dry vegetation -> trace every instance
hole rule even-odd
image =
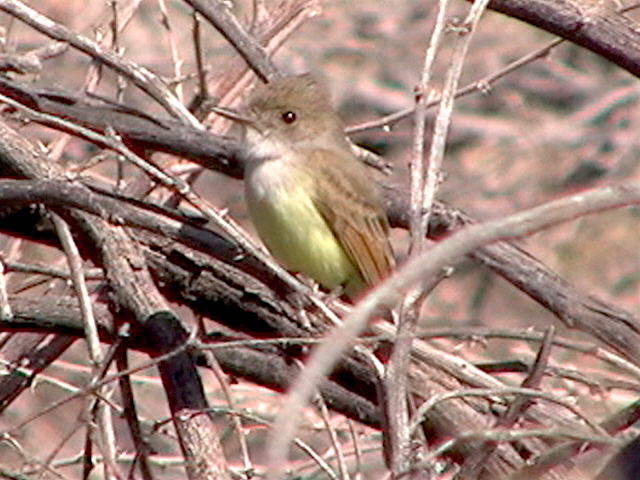
[[[11,91],[0,81],[3,143],[30,142],[33,170],[16,172],[5,145],[0,156],[0,177],[52,181],[48,188],[61,191],[60,180],[100,188],[81,214],[81,195],[8,196],[9,187],[26,192],[35,185],[0,184],[0,257],[9,306],[14,315],[0,321],[0,387],[0,478],[79,478],[105,457],[104,422],[113,424],[116,478],[199,478],[197,467],[184,468],[185,457],[217,477],[263,475],[267,461],[268,426],[282,406],[281,392],[308,351],[294,341],[283,346],[251,344],[252,339],[322,336],[328,327],[324,314],[307,299],[319,295],[292,287],[265,264],[229,246],[225,252],[199,247],[180,230],[166,240],[125,216],[141,206],[99,193],[109,191],[203,216],[202,211],[173,190],[156,185],[123,158],[62,128],[44,127],[17,106],[5,103]],[[412,408],[449,391],[493,387],[494,395],[437,403],[404,460],[438,478],[505,478],[515,472],[523,478],[592,478],[625,441],[634,437],[640,379],[640,189],[628,182],[640,178],[640,93],[636,76],[568,40],[481,90],[456,100],[437,198],[446,204],[435,218],[430,245],[458,228],[454,207],[479,221],[495,220],[557,199],[625,184],[627,194],[611,209],[592,207],[569,216],[574,219],[513,241],[550,270],[515,281],[506,272],[529,268],[527,255],[505,259],[505,251],[479,249],[458,262],[426,298],[413,334],[447,356],[443,359],[426,350],[414,355],[407,375]],[[259,5],[257,35],[300,4],[306,13],[274,28],[280,45],[272,60],[284,72],[320,71],[330,82],[337,106],[351,127],[413,106],[438,2],[369,0],[322,2],[322,13],[312,17],[313,1],[257,2],[237,1],[232,12],[245,26],[251,23],[253,3]],[[194,46],[192,7],[179,0],[116,1],[42,0],[26,2],[41,14],[160,76],[185,106],[200,89]],[[371,365],[351,351],[350,361],[332,381],[343,390],[307,409],[297,436],[328,465],[324,468],[299,446],[292,448],[291,476],[347,476],[338,466],[334,441],[349,475],[383,479],[390,471],[384,461]],[[70,46],[45,59],[31,72],[4,67],[6,78],[36,92],[55,88],[105,109],[108,124],[115,102],[165,120],[168,110],[121,73]],[[248,230],[236,162],[242,162],[242,145],[231,144],[226,164],[185,154],[200,164],[217,165],[214,173],[127,134],[128,123],[110,125],[135,153],[192,184],[193,191]],[[485,12],[465,60],[461,86],[486,78],[555,39],[553,35],[498,13]],[[243,93],[256,78],[228,41],[200,16],[203,57],[210,96],[226,105],[241,105]],[[98,365],[92,367],[77,301],[53,314],[47,301],[76,296],[58,238],[66,221],[78,246],[102,342]],[[414,133],[410,117],[390,126],[358,132],[351,138],[382,155],[394,168],[386,183],[407,185]],[[52,40],[6,12],[0,16],[3,52],[8,58],[50,45]],[[441,89],[458,35],[450,30],[433,69],[433,91]],[[114,141],[114,135],[93,120],[52,111],[22,94],[23,105],[90,127]],[[524,385],[559,401],[524,402],[524,396],[499,395],[498,386]],[[363,344],[383,357],[391,334],[378,327]],[[456,357],[487,368],[495,383],[477,371],[458,376],[451,368]],[[536,428],[544,432],[520,443],[494,442],[498,431],[517,433]],[[196,109],[195,114],[214,134],[225,134],[228,126]],[[213,350],[223,371],[200,351],[235,340],[238,359],[227,349]],[[407,257],[406,227],[393,229],[397,257]],[[524,465],[562,446],[567,449],[537,470]],[[470,4],[452,0],[446,21],[465,16]],[[192,355],[181,352],[157,366],[159,356],[188,342]],[[99,408],[92,383],[107,375]],[[190,224],[205,247],[210,239],[198,222]],[[188,452],[186,445],[200,440],[212,450]],[[344,315],[345,308],[333,299],[322,297],[330,308]],[[424,435],[444,454],[433,460]],[[150,211],[164,220],[188,221],[161,211]],[[427,148],[436,110],[428,110]],[[396,209],[390,215],[395,227],[404,224]],[[407,194],[402,187],[389,194],[393,201]],[[133,338],[115,335],[127,325]],[[53,222],[45,207],[57,212],[61,220]],[[94,466],[92,477],[105,476],[101,466]],[[470,467],[472,462],[484,462],[485,470]],[[208,228],[217,233],[221,227],[210,220]],[[121,239],[133,240],[117,253]],[[164,319],[171,326],[155,334]],[[198,398],[200,377],[206,396]],[[114,11],[118,28],[117,40],[113,34]],[[389,439],[403,433],[383,431]],[[80,103],[80,114],[93,111]],[[37,274],[34,265],[51,269]],[[212,405],[211,415],[197,414]],[[117,373],[134,368],[128,377]]]

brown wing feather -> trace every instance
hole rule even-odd
[[[321,171],[327,187],[315,192],[314,199],[318,209],[358,270],[366,284],[372,285],[390,274],[395,264],[394,258],[389,239],[389,225],[374,180],[365,167],[355,157],[332,159],[331,161],[355,162],[347,169],[325,164]],[[314,159],[327,163],[327,158],[326,154]]]

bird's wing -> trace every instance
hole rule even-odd
[[[395,265],[395,261],[389,239],[389,224],[380,199],[375,181],[365,166],[354,157],[331,159],[337,162],[357,162],[353,169],[333,168],[327,163],[326,150],[322,156],[314,152],[308,160],[313,161],[315,155],[324,168],[314,170],[325,177],[323,183],[325,187],[314,192],[314,201],[319,211],[354,264],[367,285],[372,285],[389,275]]]

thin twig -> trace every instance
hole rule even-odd
[[[504,330],[482,327],[465,327],[461,329],[451,327],[444,329],[430,329],[420,333],[417,337],[426,339],[442,337],[449,337],[470,340],[477,338],[492,338],[541,342],[544,334],[529,329],[525,330]],[[622,357],[601,347],[596,346],[591,342],[580,342],[555,335],[553,339],[553,345],[591,356],[620,370],[633,377],[636,381],[640,381],[640,368]]]
[[[244,471],[247,478],[251,478],[251,472],[255,471],[250,456],[247,441],[242,422],[241,417],[237,415],[231,415],[231,421],[236,431],[239,444],[244,465]],[[237,410],[235,401],[230,388],[229,381],[216,359],[214,355],[207,355],[207,363],[217,380],[221,388],[225,400],[229,406],[231,411]]]
[[[88,349],[88,354],[93,370],[93,381],[97,380],[101,374],[104,358],[101,348],[96,320],[93,314],[91,301],[84,276],[81,257],[68,224],[53,212],[51,217],[67,259],[72,276],[72,280],[82,315]],[[115,445],[115,435],[111,413],[109,406],[97,399],[88,399],[87,411],[91,412],[95,401],[98,423],[98,433],[101,440],[101,447],[105,457],[104,472],[105,478],[110,479],[117,477],[118,470],[115,461],[116,454]],[[96,394],[105,397],[110,396],[109,387],[105,386],[96,390]]]
[[[182,68],[183,60],[181,60],[178,52],[177,39],[175,34],[171,26],[170,17],[167,11],[165,0],[157,0],[159,8],[161,13],[160,18],[160,22],[166,31],[168,41],[171,60],[173,67],[173,73],[174,79],[179,82],[175,86],[175,92],[176,96],[181,103],[184,103],[184,95],[182,83],[178,80],[182,78]]]
[[[426,182],[424,186],[423,201],[421,206],[423,210],[422,223],[420,231],[426,233],[437,189],[440,182],[442,167],[451,117],[453,110],[455,95],[468,49],[475,33],[477,26],[489,0],[479,0],[474,2],[469,13],[464,21],[460,30],[461,37],[454,47],[451,64],[447,72],[445,83],[443,90],[442,97],[436,117],[431,141]]]
[[[621,441],[614,437],[606,435],[586,435],[573,430],[552,427],[552,428],[527,429],[517,430],[489,429],[473,432],[463,433],[454,439],[445,442],[432,452],[422,463],[418,468],[428,465],[436,458],[446,454],[446,452],[454,450],[457,445],[467,443],[475,443],[481,441],[506,442],[513,442],[522,439],[536,437],[560,440],[572,439],[578,441],[582,444],[588,443],[599,445],[620,445]]]
[[[521,388],[533,389],[538,388],[541,382],[548,364],[550,355],[555,328],[551,326],[547,330],[532,369],[522,383]],[[457,475],[457,480],[469,480],[476,479],[489,458],[496,450],[499,445],[495,442],[485,442],[478,447],[470,456],[466,458]],[[533,405],[533,401],[529,395],[517,395],[504,412],[500,416],[495,423],[495,428],[499,428],[508,429],[514,426],[519,418],[523,415],[527,408]]]
[[[221,33],[246,61],[247,63],[265,83],[279,75],[276,68],[269,58],[266,52],[244,28],[232,13],[229,3],[222,0],[210,0],[206,2],[199,0],[184,0],[204,17]]]
[[[431,88],[431,75],[437,52],[443,39],[445,28],[445,17],[448,0],[438,0],[438,11],[434,27],[426,53],[421,78],[415,93],[413,147],[410,172],[411,184],[410,225],[410,254],[414,252],[418,253],[425,241],[427,232],[426,227],[427,223],[423,221],[425,198],[425,177],[424,154],[426,115],[428,95]]]
[[[456,92],[455,97],[457,99],[476,92],[487,92],[491,90],[492,85],[512,72],[529,64],[538,59],[544,58],[557,46],[567,40],[561,38],[551,41],[546,45],[512,62],[505,67],[494,73],[490,74],[463,87]],[[346,131],[349,135],[373,129],[385,128],[404,119],[409,117],[416,108],[412,107],[368,122],[364,122],[347,128]],[[425,104],[428,109],[436,106],[442,101],[442,97],[440,96],[430,100]]]
[[[331,422],[331,418],[326,404],[319,392],[314,398],[314,402],[327,432],[337,460],[339,476],[339,480],[350,480],[349,472],[346,463],[344,454],[334,427]]]
[[[415,327],[419,314],[420,306],[426,296],[418,286],[407,293],[400,310],[396,339],[393,350],[385,373],[384,386],[386,393],[386,401],[388,428],[383,434],[387,436],[387,456],[391,456],[391,465],[387,465],[396,477],[411,469],[411,436],[408,428],[409,414],[408,406],[409,392],[409,370],[411,346]],[[433,65],[442,40],[445,27],[445,17],[448,0],[439,0],[435,24],[426,53],[420,81],[415,92],[415,110],[413,144],[410,167],[411,198],[410,203],[410,233],[409,256],[417,256],[425,243],[426,233],[423,221],[424,185],[425,179],[424,155],[426,107],[426,93],[429,89]]]
[[[6,286],[7,286],[5,269],[6,265],[4,259],[0,258],[0,322],[9,321],[13,318],[13,313],[9,301]]]
[[[433,396],[423,403],[415,414],[410,425],[412,431],[416,430],[424,420],[428,412],[439,403],[457,398],[474,397],[481,397],[490,399],[514,395],[526,397],[533,399],[542,399],[551,403],[562,406],[578,418],[596,434],[605,436],[609,435],[602,427],[593,421],[586,415],[573,403],[564,399],[558,398],[550,393],[540,391],[521,387],[503,387],[495,389],[466,389]]]
[[[54,39],[68,43],[75,48],[108,66],[129,79],[137,86],[161,104],[167,111],[187,124],[197,128],[201,128],[200,124],[176,98],[163,82],[148,70],[120,57],[112,51],[104,49],[100,45],[33,10],[22,3],[15,0],[0,0],[0,9],[15,17],[44,34]]]

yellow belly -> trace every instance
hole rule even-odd
[[[353,264],[327,224],[316,208],[309,193],[309,183],[300,178],[295,182],[281,182],[278,186],[270,185],[268,192],[247,183],[247,200],[251,218],[262,240],[273,255],[284,267],[293,272],[299,272],[313,279],[326,288],[332,290],[344,285],[347,290],[359,290],[363,285],[361,278]]]

